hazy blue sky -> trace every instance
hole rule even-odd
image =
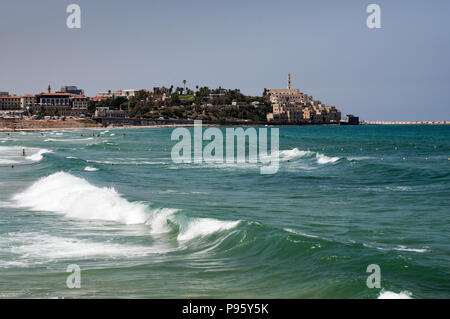
[[[200,0],[165,0],[129,1],[73,0],[1,1],[0,9],[0,91],[6,90],[17,94],[34,93],[46,90],[49,83],[58,90],[61,85],[79,85],[92,97],[99,91],[123,88],[151,88],[155,86],[181,85],[184,78],[192,89],[196,85],[213,87],[240,88],[244,93],[260,95],[265,87],[272,88],[285,87],[287,74],[292,73],[293,86],[330,105],[336,105],[344,113],[353,113],[369,120],[450,120],[450,0],[420,1],[330,1]],[[382,29],[371,29],[366,28],[366,8],[369,3],[378,3],[382,10]],[[82,12],[82,29],[68,29],[66,7],[71,3],[80,4]]]

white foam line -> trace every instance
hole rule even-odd
[[[306,237],[315,238],[319,238],[319,237],[314,235],[308,234],[301,232],[299,232],[289,228],[284,228],[283,230],[287,232],[302,236]]]
[[[412,293],[408,291],[403,291],[399,293],[394,293],[396,292],[382,290],[379,295],[378,298],[379,299],[412,299]]]

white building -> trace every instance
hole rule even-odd
[[[111,98],[120,97],[124,97],[129,98],[134,97],[139,90],[133,89],[128,89],[124,90],[117,90],[113,92],[110,90],[106,92],[99,92],[97,95],[97,97],[106,97]]]

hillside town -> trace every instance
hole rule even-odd
[[[182,87],[155,87],[151,90],[147,89],[126,89],[102,91],[91,97],[85,95],[84,90],[74,86],[63,86],[58,90],[53,92],[50,84],[45,92],[20,96],[0,91],[0,119],[25,119],[29,120],[38,119],[91,119],[105,124],[137,124],[150,121],[170,121],[174,122],[200,120],[212,123],[234,123],[277,124],[359,124],[359,119],[352,115],[348,115],[345,120],[341,122],[341,111],[334,106],[327,105],[300,91],[291,87],[291,77],[289,73],[287,83],[287,89],[264,89],[262,96],[249,96],[242,94],[239,89],[210,88],[195,86],[194,90],[187,87],[184,79]]]
[[[341,117],[341,112],[333,106],[327,106],[318,100],[314,100],[313,97],[303,93],[298,89],[291,88],[291,77],[289,73],[286,89],[268,89],[263,93],[269,96],[269,100],[273,108],[273,112],[267,114],[267,121],[282,123],[284,122],[291,123],[334,124],[340,123]]]

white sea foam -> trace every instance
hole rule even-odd
[[[44,158],[43,157],[42,155],[46,153],[50,153],[53,151],[46,149],[39,149],[39,151],[31,155],[26,157],[26,159],[33,161],[40,161]]]
[[[169,222],[168,224],[169,221],[176,222],[173,215],[178,210],[172,209],[164,208],[162,209],[158,209],[152,212],[152,213],[149,219],[147,220],[146,224],[151,226],[151,234],[157,234],[166,233],[170,231]]]
[[[5,165],[14,164],[21,163],[17,161],[12,159],[4,159],[0,158],[0,165]]]
[[[0,252],[12,253],[20,256],[20,260],[16,261],[22,265],[15,264],[10,261],[0,262],[0,267],[21,266],[27,266],[29,261],[43,260],[54,259],[80,258],[99,257],[134,257],[141,256],[152,253],[163,253],[168,250],[160,246],[143,246],[137,245],[119,244],[107,242],[99,242],[85,239],[62,237],[32,232],[26,233],[12,233],[6,234],[0,237]]]
[[[89,172],[98,171],[98,168],[93,167],[89,166],[87,166],[83,169],[86,171],[91,171]]]
[[[279,152],[280,158],[284,160],[291,160],[297,158],[310,157],[314,155],[314,152],[308,151],[299,150],[298,148],[293,148],[295,149],[288,150],[284,150]]]
[[[406,246],[400,245],[397,247],[392,249],[399,251],[413,252],[420,253],[424,253],[428,251],[428,250],[424,248],[420,249],[413,248],[409,248]]]
[[[373,245],[366,243],[362,243],[363,246],[369,248],[374,248],[381,251],[390,251],[392,250],[409,252],[422,253],[428,252],[429,250],[425,248],[409,248],[406,246],[402,245],[398,245],[398,246],[393,248],[385,247],[377,247]]]
[[[26,147],[20,146],[0,146],[0,165],[11,164],[24,164],[32,162],[37,162],[43,159],[43,154],[47,153],[51,153],[52,151],[47,149],[33,148]],[[24,149],[28,156],[23,156],[22,152]]]
[[[0,201],[0,207],[11,207],[11,203],[8,202]],[[0,185],[2,184],[1,182]]]
[[[324,164],[333,163],[339,160],[341,159],[338,157],[329,157],[325,155],[318,153],[316,153],[316,159],[318,164]]]
[[[300,150],[297,148],[293,148],[295,149],[285,150],[279,152],[280,160],[285,161],[289,161],[297,159],[307,159],[312,158],[315,156],[318,164],[325,164],[337,162],[341,158],[337,157],[329,157],[323,154],[310,151]]]
[[[59,142],[63,143],[70,142],[83,142],[88,141],[94,139],[91,137],[87,137],[89,138],[76,138],[72,139],[62,138],[48,138],[43,141],[45,142]]]
[[[411,187],[405,186],[387,186],[386,188],[387,190],[396,191],[411,191],[412,189]]]
[[[284,228],[284,231],[298,235],[306,237],[315,238],[319,238],[318,236],[305,233],[293,230],[293,229],[288,228]]]
[[[170,231],[169,222],[179,225],[179,233],[177,239],[181,241],[187,241],[196,238],[231,229],[238,225],[241,221],[225,221],[209,218],[193,218],[176,215],[177,210],[166,208],[152,210],[145,204],[141,202],[130,202],[120,196],[114,188],[100,187],[94,186],[84,179],[76,177],[64,172],[58,172],[37,181],[22,193],[15,195],[13,199],[16,207],[30,208],[31,210],[53,212],[71,218],[87,220],[96,220],[111,221],[126,224],[149,224],[152,234],[165,233]]]
[[[171,229],[168,222],[179,225],[179,232],[177,238],[178,241],[183,242],[197,238],[207,236],[219,232],[230,230],[236,227],[241,221],[224,221],[211,218],[187,218],[183,216],[176,215],[177,210],[169,209],[161,209],[153,212],[147,224],[151,225],[151,233],[154,234],[168,233]]]
[[[148,217],[147,206],[141,203],[131,203],[121,197],[114,188],[101,187],[97,187],[90,184],[85,180],[63,172],[59,172],[39,180],[23,192],[15,196],[14,199],[19,207],[25,207],[40,211],[46,211],[58,213],[70,218],[77,218],[89,220],[98,220],[113,221],[128,224],[137,224],[144,223]]]
[[[232,229],[236,227],[241,221],[223,221],[215,219],[207,218],[194,218],[189,220],[184,224],[182,223],[180,226],[180,232],[177,238],[180,241],[186,241],[191,240],[197,237],[201,237],[209,235],[214,233]]]
[[[408,291],[403,291],[399,293],[394,293],[396,292],[382,290],[379,295],[378,298],[379,299],[412,299],[412,293]]]

